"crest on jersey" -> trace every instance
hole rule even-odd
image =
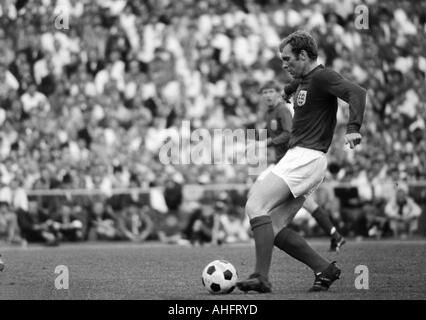
[[[307,91],[305,90],[300,90],[297,97],[296,101],[298,106],[300,106],[304,105],[306,101]]]

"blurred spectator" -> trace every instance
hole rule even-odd
[[[35,108],[35,112],[47,111],[50,109],[50,105],[46,96],[42,93],[38,91],[35,83],[30,83],[32,84],[29,84],[27,92],[22,95],[21,98],[23,109],[26,113],[31,113]],[[40,110],[36,110],[37,109],[41,109]]]
[[[387,203],[385,208],[385,212],[390,221],[390,227],[392,230],[395,237],[399,237],[400,236],[404,238],[408,236],[412,236],[418,227],[418,221],[421,214],[421,208],[415,203],[413,199],[408,196],[406,190],[398,188],[394,197]]]
[[[125,208],[121,211],[119,221],[119,231],[121,231],[124,240],[130,240],[136,242],[142,242],[146,240],[152,233],[154,229],[154,226],[150,216],[149,215],[149,207],[145,205],[141,208],[134,202],[129,202]]]
[[[22,243],[20,236],[17,217],[15,213],[11,210],[10,206],[7,202],[1,201],[0,204],[0,239],[4,240],[8,243]]]
[[[18,210],[20,209],[24,210],[28,210],[28,198],[26,190],[23,187],[22,182],[22,178],[15,177],[17,178],[13,179],[10,183],[11,191],[12,195],[11,204],[14,210]]]
[[[360,198],[358,191],[358,188],[351,186],[345,186],[341,186],[335,187],[335,192],[336,196],[339,200],[340,204],[340,208],[341,222],[339,223],[341,227],[342,234],[350,236],[368,236],[367,215],[363,207],[363,203]]]
[[[183,232],[185,227],[186,222],[175,212],[171,211],[165,214],[157,213],[157,216],[155,220],[156,232],[157,237],[162,243],[169,244],[187,245],[189,242],[184,236]]]
[[[221,241],[224,243],[232,243],[247,242],[250,238],[250,226],[246,216],[243,210],[235,210],[235,208],[228,208],[231,210],[226,210],[226,207],[220,208],[225,205],[219,202],[215,209],[219,212],[219,227],[222,234]]]
[[[173,212],[174,212],[178,211],[182,203],[183,197],[182,189],[182,185],[175,181],[171,179],[169,179],[166,183],[165,185],[164,194],[165,201],[169,210]]]
[[[56,224],[54,226],[57,230],[59,234],[61,241],[69,241],[74,242],[83,240],[83,223],[77,217],[73,211],[74,207],[71,203],[64,202],[61,207],[58,216],[55,220]]]
[[[51,218],[47,216],[40,210],[37,201],[30,201],[28,205],[28,211],[23,210],[19,209],[17,213],[18,217],[18,224],[21,232],[21,236],[28,242],[41,242],[47,245],[51,246],[55,246],[59,244],[59,236],[57,231],[55,227],[55,222]]]
[[[98,240],[120,240],[120,234],[118,228],[117,218],[107,207],[104,201],[98,199],[93,202],[89,211],[89,224],[87,232],[87,237],[89,241]]]
[[[202,199],[201,202],[202,203],[201,207],[197,209],[193,212],[189,218],[188,224],[184,232],[185,235],[192,245],[219,244],[223,242],[223,237],[220,237],[219,232],[219,225],[218,216],[213,205],[209,203]]]
[[[367,221],[368,236],[373,238],[380,239],[380,238],[392,236],[392,230],[390,229],[390,225],[389,220],[385,213],[383,209],[376,206],[365,206]]]

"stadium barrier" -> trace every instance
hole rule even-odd
[[[164,190],[161,186],[153,188],[119,188],[108,190],[90,189],[58,189],[36,190],[26,190],[29,199],[40,198],[49,201],[47,198],[53,197],[60,202],[64,199],[71,201],[78,198],[89,198],[97,196],[101,196],[105,198],[109,198],[115,195],[140,195],[144,197],[145,203],[153,205],[152,201],[157,201],[155,195],[163,194]],[[233,191],[243,194],[249,190],[250,185],[244,184],[209,184],[203,185],[189,184],[183,186],[183,197],[184,201],[197,201],[204,197],[207,197],[212,199],[219,198],[221,194]],[[354,208],[354,199],[357,199],[355,207],[362,210],[364,204],[370,201],[364,200],[359,188],[355,185],[347,183],[341,183],[337,184],[333,184],[334,194],[340,201],[340,210],[348,209],[349,211]],[[422,235],[426,235],[426,181],[412,181],[404,184],[407,186],[409,195],[422,207],[422,216],[420,216],[418,233]],[[386,185],[381,185],[382,189],[389,190],[395,189],[396,184],[390,184]],[[325,182],[320,186],[322,190],[330,188],[330,183]],[[165,202],[155,205],[165,207]]]

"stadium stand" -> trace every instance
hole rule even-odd
[[[355,185],[364,210],[366,204],[382,208],[396,182],[403,181],[411,186],[415,199],[425,208],[426,198],[419,188],[426,189],[426,147],[425,130],[426,108],[426,2],[366,0],[369,12],[369,28],[356,30],[354,8],[362,1],[346,0],[338,5],[326,0],[281,1],[277,0],[218,1],[214,0],[157,1],[90,0],[5,0],[0,6],[0,201],[8,202],[15,211],[28,209],[28,199],[36,199],[47,215],[55,216],[64,200],[73,198],[78,215],[86,222],[95,193],[119,213],[127,205],[110,200],[116,189],[154,190],[172,180],[181,185],[229,183],[245,185],[251,181],[246,166],[164,165],[158,159],[159,150],[169,138],[176,142],[181,138],[180,127],[182,120],[190,120],[192,128],[251,128],[257,120],[258,88],[266,80],[277,79],[283,84],[289,81],[275,52],[282,37],[300,27],[311,31],[319,41],[321,61],[369,90],[363,143],[356,152],[342,147],[347,113],[340,107],[337,130],[328,160],[336,172],[331,172],[327,182]],[[167,208],[151,190],[135,196],[142,206],[153,201],[163,208]],[[419,230],[426,230],[422,217]]]

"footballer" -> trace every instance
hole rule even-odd
[[[314,282],[309,291],[326,291],[335,280],[339,279],[341,271],[334,261],[330,262],[313,250],[301,235],[287,227],[308,196],[312,194],[323,181],[327,168],[326,154],[331,144],[337,120],[338,97],[349,104],[349,119],[346,130],[345,141],[352,148],[359,144],[362,138],[360,131],[363,120],[366,101],[366,90],[317,62],[318,52],[317,43],[309,33],[304,31],[297,31],[284,38],[279,47],[279,51],[283,69],[287,70],[298,82],[285,88],[286,95],[294,94],[294,114],[287,152],[284,156],[264,179],[254,183],[244,210],[249,217],[255,243],[255,264],[254,271],[247,279],[237,282],[237,287],[244,292],[253,291],[260,293],[272,292],[272,285],[269,279],[269,273],[274,245],[296,259],[308,266],[314,272]],[[274,229],[272,221],[274,217],[274,225],[278,224],[283,227]]]
[[[275,164],[284,156],[288,149],[288,145],[292,126],[292,115],[290,111],[283,102],[280,91],[280,87],[275,81],[269,81],[263,85],[260,91],[263,100],[267,108],[265,115],[266,126],[267,130],[267,146],[273,148],[275,152]],[[326,212],[310,197],[304,201],[303,208],[311,214],[325,233],[331,237],[330,242],[330,251],[334,251],[339,252],[340,248],[345,242],[345,240],[332,223]],[[263,174],[258,178],[263,179],[266,174]]]

